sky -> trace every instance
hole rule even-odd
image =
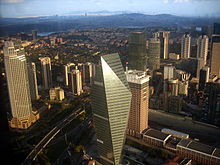
[[[27,17],[32,16],[55,15],[59,15],[68,14],[76,12],[90,12],[106,10],[111,11],[118,11],[137,12],[147,14],[171,14],[181,16],[204,16],[208,17],[213,16],[220,16],[220,0],[0,0],[0,17]]]

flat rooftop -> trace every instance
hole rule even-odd
[[[160,131],[152,129],[148,129],[144,134],[144,136],[147,136],[155,138],[163,141],[169,136],[170,136],[170,135],[163,133]]]
[[[196,142],[192,140],[187,139],[183,139],[176,145],[180,146],[185,147],[189,149],[197,151],[203,153],[210,155],[212,155],[220,158],[220,149],[215,148],[211,146],[197,142]]]

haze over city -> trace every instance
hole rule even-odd
[[[0,164],[7,165],[220,165],[220,16],[220,0],[51,0],[0,0],[0,154]]]
[[[158,14],[170,14],[180,16],[190,16],[213,17],[220,16],[219,8],[220,4],[220,1],[216,0],[110,0],[112,1],[106,0],[52,0],[0,0],[0,13],[1,17],[26,17],[37,16],[60,15],[66,15],[83,13],[90,12],[97,12],[101,11],[113,12],[118,11],[130,13],[135,12],[153,15]]]

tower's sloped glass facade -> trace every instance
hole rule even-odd
[[[101,160],[101,162],[105,165],[111,164],[118,165],[120,162],[122,150],[125,138],[125,131],[127,126],[128,116],[130,108],[131,94],[129,88],[122,65],[118,54],[111,54],[107,55],[101,56],[100,63],[96,70],[96,76],[94,82],[92,93],[92,106],[93,110],[95,127],[97,139],[97,145]]]

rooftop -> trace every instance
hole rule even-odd
[[[163,133],[157,130],[152,129],[148,129],[144,134],[144,136],[148,136],[164,141],[169,135],[170,137],[170,135]]]

